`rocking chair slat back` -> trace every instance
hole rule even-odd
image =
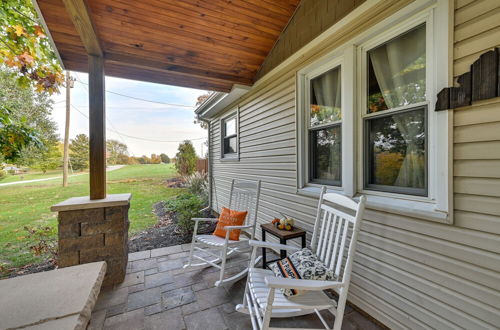
[[[361,220],[359,216],[363,213],[364,203],[364,196],[359,204],[345,196],[332,193],[325,193],[327,188],[323,188],[318,206],[318,212],[311,243],[311,247],[321,261],[338,276],[343,272],[349,271],[352,263],[352,255],[351,251],[355,248],[351,242],[356,241]],[[324,203],[329,202],[341,207],[345,212]],[[347,280],[341,275],[341,280]],[[351,210],[355,216],[349,214]],[[343,258],[346,253],[347,258]]]
[[[244,225],[252,225],[253,227],[248,230],[244,230],[254,239],[258,208],[258,204],[261,184],[260,180],[255,182],[245,181],[241,181],[233,179],[231,186],[231,191],[229,199],[229,208],[238,211],[247,211],[248,213]]]

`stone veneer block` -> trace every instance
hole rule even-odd
[[[27,329],[86,329],[92,311],[97,300],[106,270],[106,265],[103,261],[78,266],[26,275],[0,281],[0,329],[16,329],[20,328]]]
[[[106,198],[101,200],[91,200],[87,197],[75,197],[53,206],[51,211],[58,211],[59,247],[58,264],[60,268],[98,261],[106,261],[108,270],[104,280],[103,286],[109,286],[122,282],[125,276],[128,259],[128,212],[131,194],[120,194],[118,195],[110,195]]]

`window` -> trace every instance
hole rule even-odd
[[[384,191],[415,195],[427,195],[427,142],[426,63],[426,24],[417,27],[382,44],[366,52],[367,70],[367,101],[366,108],[363,118],[365,128],[364,147],[365,189]]]
[[[237,122],[237,118],[236,113],[225,118],[221,121],[222,133],[222,145],[221,149],[223,158],[237,158],[238,150],[238,145]]]
[[[309,113],[309,136],[310,146],[309,150],[310,170],[309,178],[311,182],[341,186],[341,71],[339,66],[310,80],[310,105],[308,109]]]
[[[321,185],[327,185],[329,190],[338,192],[354,198],[361,193],[367,197],[368,207],[381,211],[409,215],[443,223],[451,223],[450,177],[450,114],[444,111],[434,112],[437,93],[449,84],[449,46],[452,42],[449,32],[449,14],[451,9],[447,0],[425,0],[412,3],[303,68],[297,72],[297,192],[309,196],[318,196]]]

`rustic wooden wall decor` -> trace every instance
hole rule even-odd
[[[474,101],[484,100],[500,96],[500,52],[498,47],[481,55],[471,66],[471,70],[457,77],[458,87],[451,87],[445,88],[438,93],[435,111],[438,111],[457,108],[469,105]]]

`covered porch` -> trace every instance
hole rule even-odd
[[[235,305],[241,304],[244,291],[245,280],[215,288],[214,284],[219,275],[216,268],[211,267],[188,271],[181,268],[188,260],[190,244],[138,252],[129,254],[127,269],[127,274],[123,283],[101,291],[90,320],[89,329],[185,329],[189,330],[200,329],[208,330],[235,329],[251,329],[252,325],[249,316],[235,311]],[[374,330],[383,328],[348,304],[346,309],[342,329],[351,330],[357,329]],[[273,319],[271,326],[290,328],[321,328],[321,322],[314,314],[284,319]],[[247,266],[248,260],[241,256],[231,259],[228,270],[229,275],[238,273]],[[326,320],[333,325],[333,318],[330,313],[324,313]]]

